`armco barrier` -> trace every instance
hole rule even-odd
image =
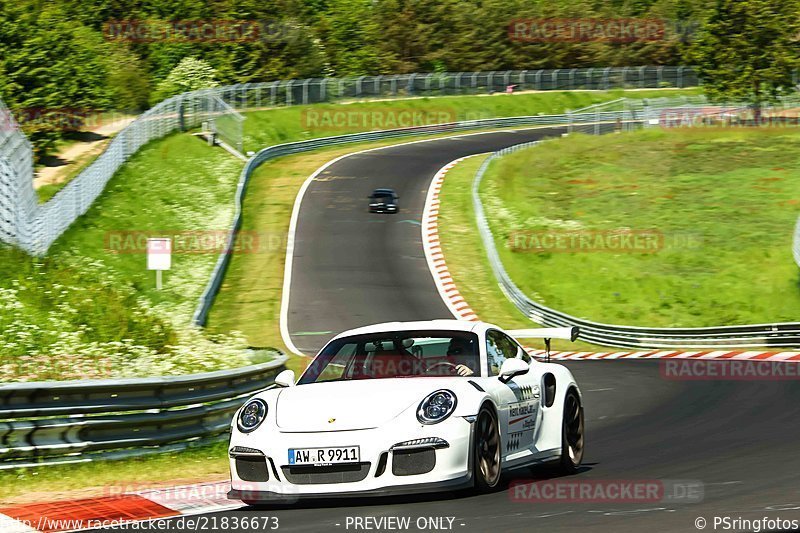
[[[128,457],[181,449],[226,438],[233,415],[249,395],[273,385],[275,376],[285,368],[286,357],[282,355],[277,359],[267,363],[241,368],[186,376],[54,382],[15,383],[0,385],[0,470],[5,469]]]
[[[485,160],[477,172],[473,182],[472,195],[477,224],[481,238],[494,274],[506,295],[519,310],[536,323],[548,327],[580,326],[580,340],[602,345],[629,348],[694,348],[699,349],[768,347],[795,348],[800,347],[800,322],[733,326],[686,328],[653,328],[604,324],[578,318],[550,308],[532,300],[515,285],[503,266],[480,198],[479,189],[486,170],[493,160],[519,149],[530,147],[538,143],[524,143],[495,153]],[[794,252],[799,264],[798,243],[799,222],[795,235]],[[608,133],[613,128],[605,127],[600,133]]]

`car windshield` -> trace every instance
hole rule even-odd
[[[337,339],[329,343],[315,359],[301,377],[298,384],[332,381],[417,377],[475,376],[479,374],[480,365],[477,335],[471,332],[455,331],[405,331],[351,336]]]
[[[394,199],[393,198],[391,194],[383,193],[381,193],[373,195],[373,199],[376,201],[383,202],[390,202]]]

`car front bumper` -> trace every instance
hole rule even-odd
[[[274,429],[244,434],[234,430],[229,450],[248,449],[251,453],[245,455],[231,453],[230,464],[232,489],[228,498],[252,502],[289,502],[301,499],[347,496],[375,496],[461,489],[472,485],[471,447],[473,424],[462,417],[452,417],[438,424],[409,427],[405,424],[390,424],[379,428],[343,431],[307,432],[280,432]],[[359,465],[319,467],[288,465],[288,449],[293,448],[338,447],[360,446],[360,461]],[[263,454],[268,479],[248,480],[244,469],[240,472],[240,459],[246,455],[248,461],[256,461],[263,472],[262,457],[252,452]],[[435,437],[446,442],[446,447],[422,444],[415,447],[396,447],[402,442]]]

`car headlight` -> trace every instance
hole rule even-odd
[[[420,422],[424,424],[433,424],[438,423],[446,419],[455,409],[457,403],[457,399],[454,393],[448,390],[443,389],[434,392],[427,396],[420,404],[417,413],[417,417]]]
[[[262,399],[253,399],[246,404],[241,410],[237,419],[237,426],[240,431],[244,433],[248,433],[254,431],[263,421],[266,417],[267,411],[267,405]]]

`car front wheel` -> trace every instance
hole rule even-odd
[[[501,441],[499,427],[496,416],[490,409],[482,408],[476,420],[475,435],[473,442],[473,464],[475,487],[478,492],[489,492],[498,486],[501,476]]]

